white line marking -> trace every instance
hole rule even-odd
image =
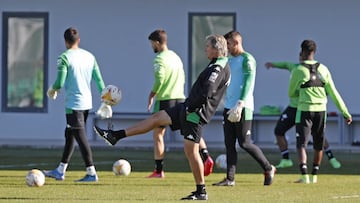
[[[345,199],[356,198],[360,198],[360,195],[355,194],[353,195],[349,195],[337,196],[333,196],[332,199]]]

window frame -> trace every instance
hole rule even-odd
[[[48,62],[49,24],[49,12],[3,12],[2,15],[2,62],[2,92],[1,96],[2,104],[2,112],[13,112],[46,113],[48,110],[48,97],[47,99],[46,94],[48,79]],[[8,106],[8,84],[9,80],[8,61],[9,52],[8,54],[9,40],[9,20],[12,18],[38,18],[42,19],[44,24],[43,29],[44,34],[43,39],[43,59],[42,63],[43,73],[43,78],[42,103],[41,107],[30,106],[20,107],[14,107]]]
[[[190,12],[188,15],[188,32],[189,30],[188,37],[188,45],[189,49],[188,54],[188,90],[190,91],[192,85],[195,81],[197,77],[197,75],[195,75],[193,71],[195,67],[193,67],[194,60],[193,53],[193,47],[196,45],[193,41],[194,29],[193,31],[194,17],[231,17],[233,22],[232,23],[232,28],[231,28],[223,33],[206,33],[209,34],[227,34],[225,33],[232,30],[236,30],[236,12]],[[203,42],[203,47],[201,50],[205,50],[205,45]],[[207,64],[203,64],[203,66],[199,68],[203,69]],[[204,42],[206,36],[204,36],[203,41]],[[211,28],[208,29],[211,30]]]
[[[195,82],[197,78],[199,73],[204,69],[209,62],[205,55],[205,48],[205,44],[204,44],[206,36],[212,34],[221,34],[223,35],[232,30],[236,30],[236,12],[191,12],[188,16],[188,45],[189,49],[188,54],[188,91],[190,91],[193,83]],[[217,28],[213,26],[211,27],[209,26],[205,28],[210,32],[207,33],[203,32],[204,36],[199,36],[198,41],[192,41],[197,37],[193,36],[194,34],[193,25],[195,24],[194,17],[231,17],[232,22],[228,29],[222,28]],[[197,51],[203,53],[203,59],[198,60],[193,57],[194,46],[203,46]],[[217,108],[217,115],[223,109],[224,105],[224,97]],[[199,60],[202,65],[192,65],[198,62]],[[200,56],[195,56],[198,57]]]

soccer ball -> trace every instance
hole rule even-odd
[[[102,90],[101,97],[101,101],[111,106],[115,105],[119,103],[122,97],[121,91],[117,86],[113,85],[108,85]]]
[[[225,154],[220,154],[216,159],[215,161],[217,168],[222,169],[227,169],[227,159]]]
[[[31,187],[40,187],[44,185],[45,183],[45,177],[42,171],[41,171],[37,169],[33,169],[29,171],[26,176],[26,184]]]
[[[129,162],[127,160],[123,159],[118,159],[120,160],[115,161],[113,165],[113,168],[112,169],[115,175],[129,176],[128,175],[130,174],[131,170],[131,166]]]

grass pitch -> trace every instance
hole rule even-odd
[[[75,183],[74,181],[84,176],[85,172],[79,151],[75,151],[67,172],[65,181],[56,181],[47,177],[44,187],[28,187],[25,183],[25,175],[30,168],[51,169],[56,168],[63,149],[0,148],[0,202],[129,202],[179,202],[180,198],[187,195],[195,189],[194,181],[186,159],[182,151],[171,151],[166,154],[165,165],[165,179],[149,179],[145,177],[151,173],[154,166],[152,150],[140,150],[105,148],[94,148],[93,151],[95,164],[98,172],[99,182],[95,183]],[[335,152],[337,159],[341,161],[342,165],[340,169],[332,169],[325,156],[320,171],[317,184],[297,184],[292,182],[299,178],[298,167],[294,166],[291,168],[278,170],[273,185],[264,188],[262,171],[256,162],[243,151],[239,151],[239,159],[236,177],[236,185],[232,187],[215,187],[210,184],[224,179],[225,171],[217,169],[210,176],[205,177],[209,198],[208,202],[332,202],[360,202],[360,153],[345,153]],[[125,158],[131,163],[133,171],[129,176],[115,176],[111,170],[112,163],[119,158]],[[265,151],[266,155],[273,164],[278,163],[280,154],[276,151]],[[222,152],[211,152],[214,158]],[[292,157],[296,163],[295,156],[293,152]]]

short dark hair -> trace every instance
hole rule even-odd
[[[64,37],[65,41],[71,45],[75,44],[79,38],[80,38],[79,33],[77,29],[73,27],[71,27],[67,29],[66,30],[64,33]]]
[[[165,30],[161,29],[158,29],[154,31],[149,35],[148,39],[153,41],[157,41],[161,44],[165,44],[167,41],[167,34]]]
[[[234,38],[236,36],[240,36],[241,38],[241,34],[237,31],[233,31],[235,30],[231,31],[230,31],[224,35],[224,38],[227,40],[231,38]]]
[[[311,40],[307,39],[309,40],[304,40],[301,44],[301,49],[303,53],[310,54],[312,52],[316,52],[316,48],[317,49],[315,41]]]

